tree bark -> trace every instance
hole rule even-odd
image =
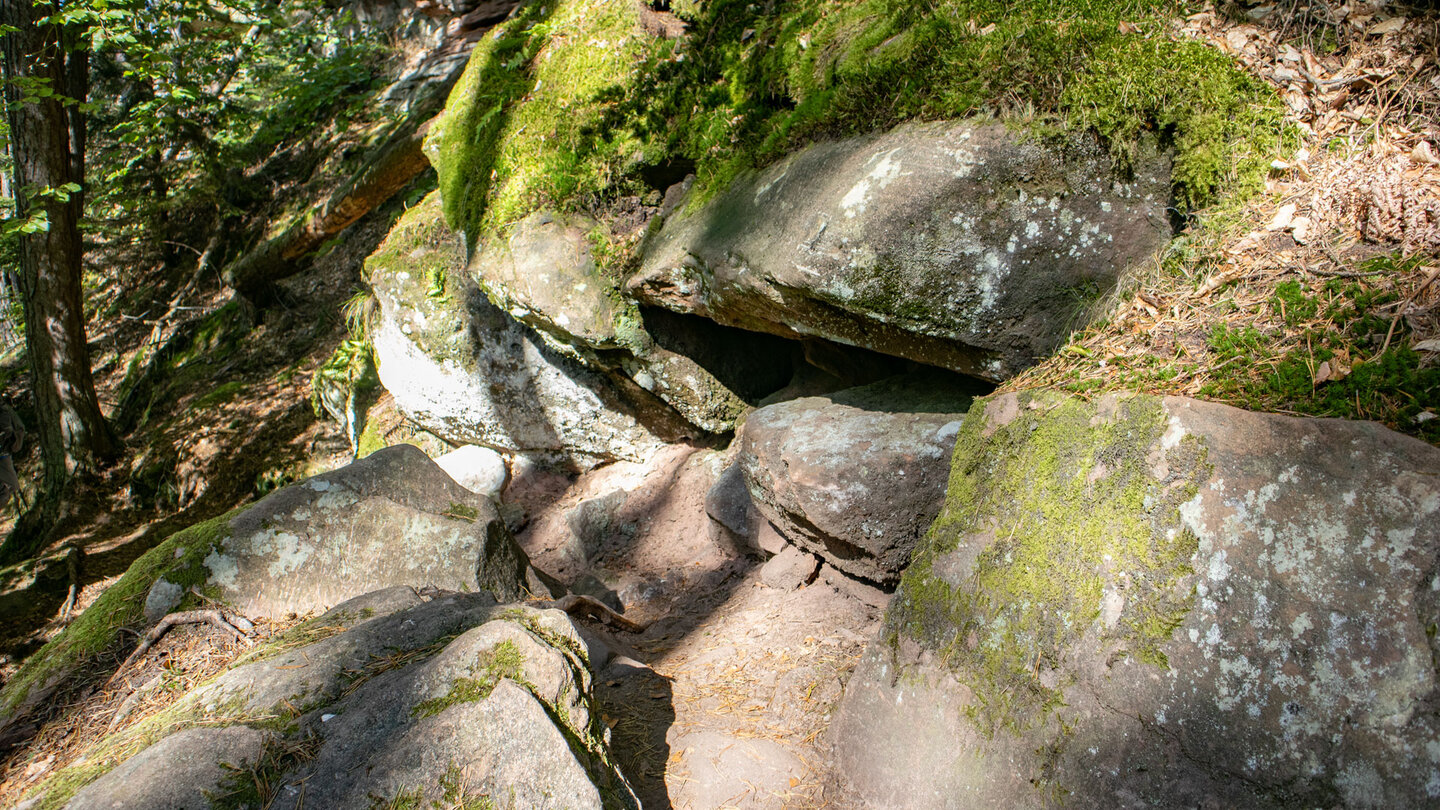
[[[44,512],[58,514],[57,500],[75,473],[89,471],[116,454],[120,443],[102,415],[95,395],[86,336],[81,281],[82,244],[79,229],[83,195],[77,192],[64,201],[52,196],[34,196],[37,191],[59,189],[70,183],[83,185],[85,122],[78,105],[84,99],[88,74],[88,54],[66,50],[58,27],[38,24],[32,0],[5,0],[0,20],[16,29],[4,36],[4,70],[14,168],[16,214],[21,220],[42,209],[48,219],[48,230],[19,236],[19,284],[24,304],[27,351],[38,424],[37,431],[44,470]],[[0,559],[29,555],[41,541],[39,537],[15,538],[28,523],[23,520],[0,551]],[[15,86],[15,79],[43,81],[56,95],[22,102],[24,86]]]

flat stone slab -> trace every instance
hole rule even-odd
[[[817,336],[999,382],[1050,354],[1070,332],[1082,302],[1110,288],[1126,266],[1145,260],[1169,240],[1170,165],[1164,155],[1138,154],[1132,175],[1120,177],[1104,149],[1092,139],[1076,137],[1061,145],[1046,144],[1001,125],[959,122],[904,125],[890,132],[813,145],[762,171],[744,175],[692,214],[672,216],[645,249],[640,270],[627,281],[627,291],[641,301],[747,329],[791,337]]]

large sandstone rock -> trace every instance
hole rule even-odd
[[[889,133],[812,146],[765,170],[743,177],[693,214],[672,217],[644,252],[641,269],[627,283],[627,291],[640,301],[714,319],[720,323],[792,337],[817,336],[994,380],[1003,380],[1052,352],[1067,334],[1081,301],[1109,287],[1127,265],[1144,260],[1168,239],[1169,164],[1165,158],[1141,155],[1132,177],[1119,177],[1104,150],[1091,140],[1078,137],[1060,147],[1040,143],[999,124],[953,122],[903,126]]]
[[[120,730],[96,750],[137,750],[96,780],[97,768],[88,764],[61,771],[29,797],[51,805],[76,783],[91,780],[65,807],[73,808],[124,806],[165,808],[262,805],[267,807],[476,806],[591,809],[639,807],[626,782],[609,757],[605,727],[592,715],[591,677],[579,632],[563,612],[500,604],[483,594],[446,593],[426,602],[410,588],[392,588],[352,600],[244,658],[239,665],[183,697],[163,713]],[[254,779],[246,768],[260,768],[264,779]]]
[[[235,773],[258,765],[270,735],[244,725],[219,728],[195,728],[177,732],[152,745],[84,788],[66,806],[66,810],[113,810],[117,808],[150,808],[154,810],[211,810],[215,805],[210,796],[222,792]]]
[[[528,573],[528,560],[507,529],[491,499],[471,492],[455,482],[420,450],[407,444],[380,450],[360,461],[276,492],[215,525],[214,531],[193,537],[190,546],[175,550],[177,559],[163,571],[149,591],[145,614],[153,622],[177,605],[185,595],[185,585],[194,583],[246,616],[276,616],[322,609],[374,589],[397,585],[489,591],[502,599],[519,598]]]
[[[608,229],[583,215],[559,215],[540,211],[515,224],[507,238],[492,240],[477,251],[468,270],[488,296],[514,318],[538,330],[559,352],[584,359],[587,365],[617,373],[656,395],[700,429],[714,434],[730,430],[749,404],[789,383],[793,369],[792,349],[774,336],[721,328],[706,321],[685,322],[672,316],[647,317],[631,302],[621,300],[614,280],[596,264],[591,239],[596,235],[608,240]],[[704,331],[697,341],[690,332]]]
[[[379,250],[367,260],[367,277],[380,303],[379,318],[371,333],[380,379],[401,409],[424,428],[457,444],[471,443],[586,466],[598,461],[643,458],[666,441],[682,438],[694,431],[673,410],[631,381],[607,376],[559,353],[538,335],[493,305],[466,275],[463,239],[445,226],[434,194],[404,214]]]
[[[787,539],[851,575],[883,583],[894,583],[910,558],[911,551],[942,505],[954,440],[977,387],[942,371],[916,373],[820,397],[807,397],[761,408],[750,413],[737,437],[740,448],[737,460],[755,506]],[[721,512],[723,492],[716,492],[715,508]]]
[[[998,396],[971,409],[958,440],[947,503],[895,595],[881,639],[872,644],[850,684],[831,732],[846,806],[930,808],[1007,807],[1423,807],[1440,803],[1440,736],[1434,628],[1440,620],[1440,450],[1374,424],[1265,415],[1185,399],[1113,398],[1088,403],[1051,393]]]

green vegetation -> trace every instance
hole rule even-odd
[[[503,679],[508,679],[533,690],[523,677],[525,657],[513,641],[505,640],[478,655],[470,677],[456,679],[448,693],[441,697],[423,701],[412,708],[412,715],[421,718],[434,716],[457,704],[481,701],[488,697],[498,683]]]
[[[178,532],[139,558],[118,582],[112,585],[64,631],[27,659],[16,674],[0,691],[0,716],[12,716],[34,690],[48,688],[107,653],[117,650],[123,643],[120,632],[121,627],[140,627],[143,623],[143,606],[152,584],[162,576],[185,589],[203,584],[208,572],[202,561],[228,536],[228,522],[237,510]]]
[[[258,762],[244,768],[229,767],[231,772],[215,793],[206,793],[212,810],[251,810],[270,807],[284,783],[281,777],[298,766],[313,759],[321,746],[322,738],[313,735],[296,739],[272,738],[267,741]]]
[[[222,384],[199,397],[192,403],[191,407],[197,409],[204,409],[229,402],[240,396],[248,386],[242,382],[233,380]]]
[[[1180,521],[1178,506],[1193,496],[1208,473],[1203,450],[1192,436],[1162,454],[1169,472],[1156,481],[1149,459],[1167,425],[1159,400],[1139,396],[1092,404],[1054,393],[1021,393],[1009,407],[996,398],[972,408],[958,437],[946,502],[901,583],[887,619],[891,643],[906,635],[932,650],[974,694],[969,718],[985,733],[1022,730],[1041,724],[1061,703],[1071,649],[1096,639],[1113,656],[1128,656],[1163,668],[1168,664],[1161,649],[1191,606],[1192,591],[1182,584],[1198,540]],[[966,571],[952,572],[950,555],[963,543],[989,542]],[[1109,593],[1117,594],[1124,609],[1105,619],[1101,610]]]
[[[424,790],[420,788],[404,791],[387,800],[373,799],[370,810],[499,810],[499,805],[488,795],[472,795],[466,787],[463,773],[459,767],[452,764],[440,780],[441,796],[437,799],[426,802]]]
[[[1249,410],[1375,421],[1432,443],[1440,443],[1440,420],[1424,414],[1440,414],[1440,366],[1412,346],[1416,339],[1405,306],[1422,282],[1425,254],[1382,254],[1323,273],[1298,272],[1277,280],[1267,272],[1215,285],[1211,297],[1193,301],[1195,288],[1222,271],[1224,238],[1212,226],[1201,235],[1214,245],[1198,250],[1188,238],[1177,239],[1161,265],[1161,277],[1148,283],[1147,294],[1168,300],[1158,321],[1140,332],[1121,322],[1102,319],[1076,335],[1046,363],[1006,384],[1013,390],[1049,386],[1088,396],[1105,391],[1139,391],[1192,396],[1226,402]],[[1121,316],[1130,301],[1122,297]]]
[[[463,521],[467,523],[474,523],[478,518],[478,510],[472,506],[455,502],[451,502],[442,515],[449,518]]]
[[[197,700],[183,700],[98,741],[79,759],[48,777],[26,796],[37,800],[31,807],[35,810],[58,810],[66,806],[79,791],[151,745],[174,733],[197,727],[211,727],[244,724],[272,724],[292,717],[286,717],[287,712],[255,713],[245,711],[243,699],[236,698],[211,706],[201,706]]]
[[[1092,0],[935,0],[919,4],[895,0],[801,1],[777,6],[722,0],[682,7],[692,26],[684,40],[658,39],[642,31],[631,5],[561,0],[529,7],[482,41],[427,146],[438,166],[447,219],[474,243],[540,207],[572,208],[623,194],[646,194],[646,176],[669,176],[693,165],[704,197],[745,169],[767,163],[813,139],[889,127],[906,120],[992,115],[1024,122],[1040,135],[1093,129],[1123,161],[1144,137],[1176,145],[1176,195],[1184,205],[1207,205],[1223,189],[1256,190],[1281,137],[1281,108],[1265,85],[1242,74],[1228,58],[1198,43],[1173,41],[1162,32],[1165,19],[1181,5],[1163,0],[1103,3]]]
[[[311,405],[317,417],[323,417],[327,411],[327,398],[331,398],[330,408],[350,407],[357,397],[371,391],[380,384],[374,360],[372,347],[368,340],[351,337],[341,342],[326,362],[318,369],[311,382]],[[338,395],[338,404],[332,399]]]
[[[1307,288],[1296,282],[1281,283],[1270,302],[1278,318],[1298,331],[1283,343],[1253,328],[1233,330],[1222,324],[1214,327],[1209,344],[1218,363],[1233,369],[1219,374],[1199,392],[1202,397],[1226,401],[1252,410],[1293,412],[1307,415],[1376,420],[1434,443],[1440,442],[1440,419],[1416,420],[1422,412],[1440,413],[1440,365],[1424,363],[1421,355],[1406,344],[1407,329],[1393,313],[1400,302],[1396,291],[1368,285],[1361,280],[1335,278]],[[1395,256],[1380,256],[1364,266],[1388,274],[1405,273],[1404,262]]]
[[[313,644],[345,631],[369,616],[353,614],[347,611],[335,611],[308,620],[287,630],[246,652],[231,663],[231,669],[247,664],[269,659],[299,648]]]

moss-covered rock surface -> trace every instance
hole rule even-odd
[[[1440,450],[1375,425],[1256,414],[1186,399],[1111,395],[1090,403],[1052,392],[997,395],[972,408],[957,441],[947,499],[887,613],[887,629],[862,662],[832,731],[842,781],[855,800],[879,807],[906,797],[906,807],[948,807],[956,794],[993,806],[1114,806],[1132,801],[1159,806],[1418,806],[1431,800],[1440,738],[1427,707],[1436,695],[1434,626],[1440,610],[1432,583],[1440,535]]]
[[[1279,134],[1279,108],[1272,94],[1212,49],[1166,36],[1169,20],[1183,5],[1165,0],[1098,3],[1087,0],[950,0],[920,4],[886,0],[760,4],[731,0],[676,4],[673,24],[651,25],[654,14],[631,0],[561,0],[529,4],[480,42],[426,148],[438,168],[449,222],[477,244],[540,207],[573,205],[647,191],[693,167],[704,197],[746,169],[764,165],[815,139],[886,129],[906,120],[956,118],[990,112],[1023,121],[1038,132],[1094,130],[1123,162],[1146,133],[1161,135],[1176,148],[1175,193],[1184,206],[1204,203],[1235,180],[1256,187]]]
[[[247,656],[212,681],[181,697],[172,707],[121,728],[95,744],[83,759],[51,776],[28,796],[38,808],[112,807],[112,802],[150,806],[273,807],[364,807],[402,797],[468,807],[636,808],[637,804],[609,758],[605,734],[591,707],[591,682],[582,642],[569,619],[559,612],[500,606],[485,594],[447,594],[425,601],[411,588],[400,587],[359,596]]]
[[[381,246],[366,262],[367,279],[379,302],[379,315],[369,334],[374,347],[380,379],[403,412],[425,429],[455,443],[474,443],[505,451],[530,453],[581,466],[600,460],[641,458],[665,440],[680,438],[693,431],[674,410],[633,382],[586,366],[492,303],[467,273],[463,240],[443,221],[439,195],[433,194],[406,212]]]

